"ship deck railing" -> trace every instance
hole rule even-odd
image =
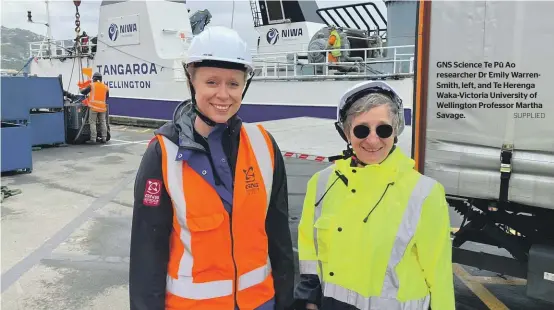
[[[47,59],[83,57],[92,57],[94,56],[97,45],[91,42],[92,37],[89,37],[87,42],[82,37],[76,45],[74,40],[50,40],[46,39],[42,41],[34,42],[29,43],[29,53],[30,57],[40,59]]]
[[[340,49],[342,56],[347,52],[363,52],[364,57],[355,57],[338,62],[328,62],[328,56],[331,50],[307,50],[265,53],[253,53],[253,58],[255,69],[253,80],[322,80],[377,79],[399,78],[414,77],[415,45],[403,45],[400,46]],[[79,42],[76,47],[74,40],[44,40],[40,42],[30,42],[30,56],[39,59],[58,59],[81,57],[94,57],[93,47],[97,47],[89,38],[88,42]],[[324,61],[313,63],[309,62],[308,53],[322,53]],[[175,76],[177,80],[185,78]]]
[[[415,45],[403,45],[401,46],[362,48],[339,49],[342,55],[351,51],[363,52],[364,57],[351,57],[345,61],[335,62],[329,62],[328,57],[331,50],[290,51],[284,52],[260,53],[253,55],[255,70],[254,80],[314,80],[337,79],[357,79],[378,78],[382,79],[391,78],[397,79],[414,76]],[[308,53],[323,53],[325,62],[310,63],[307,56]],[[383,55],[386,50],[386,56]]]

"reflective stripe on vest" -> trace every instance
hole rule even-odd
[[[273,148],[270,140],[261,127],[249,124],[242,125],[234,188],[232,229],[228,214],[223,207],[221,199],[210,185],[184,161],[177,160],[178,146],[165,137],[158,136],[163,155],[162,160],[164,183],[171,198],[174,212],[174,222],[171,240],[171,250],[166,289],[169,294],[165,301],[168,308],[196,309],[232,309],[234,304],[234,283],[235,271],[231,255],[233,251],[237,269],[237,301],[241,309],[252,309],[264,303],[274,295],[273,282],[265,232],[265,218],[270,201],[273,177]],[[234,250],[232,250],[231,239],[234,239]]]
[[[430,296],[426,296],[418,300],[411,300],[404,302],[396,300],[399,288],[399,281],[395,268],[402,258],[408,245],[415,233],[419,220],[425,198],[429,195],[435,184],[434,180],[422,174],[414,187],[394,242],[393,249],[388,263],[381,296],[377,297],[365,297],[355,291],[344,288],[336,284],[323,282],[321,261],[300,261],[300,271],[306,274],[318,274],[321,282],[324,297],[330,297],[345,303],[352,305],[361,310],[381,309],[402,310],[411,310],[428,309],[430,301]],[[316,188],[316,202],[323,196],[327,188],[327,184],[330,176],[334,169],[334,166],[330,166],[321,171],[318,177]],[[321,214],[325,199],[314,209],[314,224]],[[317,235],[317,228],[314,227],[314,243],[317,255],[318,250]],[[317,271],[317,265],[319,265],[320,275]]]
[[[90,84],[91,90],[89,97],[89,101],[88,105],[93,111],[98,112],[107,112],[106,103],[106,96],[107,86],[100,82],[94,82]],[[102,89],[97,89],[98,86]]]

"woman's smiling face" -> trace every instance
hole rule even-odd
[[[195,99],[200,111],[209,118],[218,123],[225,123],[239,110],[242,100],[242,96],[246,80],[244,71],[239,70],[209,67],[199,67],[193,69],[192,78],[192,82],[195,92]]]
[[[394,144],[393,120],[391,118],[389,106],[385,104],[372,108],[368,111],[360,114],[353,118],[349,133],[349,138],[353,149],[358,159],[367,164],[377,164],[383,161],[388,155]],[[364,136],[367,132],[369,127],[369,133],[366,137],[360,138],[356,136],[356,130],[359,136]],[[363,128],[358,126],[366,126],[367,128]]]

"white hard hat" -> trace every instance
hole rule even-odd
[[[221,26],[213,26],[206,29],[194,37],[188,51],[188,56],[185,62],[186,65],[206,61],[210,61],[225,62],[235,64],[244,65],[249,72],[253,71],[252,57],[247,44],[239,35],[235,30]]]
[[[355,101],[364,96],[372,92],[382,93],[390,97],[393,103],[397,105],[398,111],[399,126],[397,134],[398,136],[403,132],[405,125],[403,104],[400,96],[388,83],[381,81],[364,81],[353,86],[344,93],[340,99],[337,109],[337,121],[336,125],[343,129],[343,124],[346,117],[346,112]]]

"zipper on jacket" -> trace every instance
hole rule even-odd
[[[390,182],[392,183],[388,183],[387,186],[385,190],[378,201],[375,205],[370,211],[364,219],[363,222],[366,223],[367,223],[368,219],[370,215],[376,208],[379,204],[386,193],[389,187],[389,186],[394,185],[394,182]]]
[[[234,267],[234,279],[233,284],[234,288],[233,293],[234,302],[234,306],[232,310],[241,309],[238,307],[237,294],[237,284],[238,280],[237,275],[237,268],[235,259],[234,254],[234,240],[233,235],[232,212],[229,217],[230,219],[230,229],[231,249],[231,254]]]

